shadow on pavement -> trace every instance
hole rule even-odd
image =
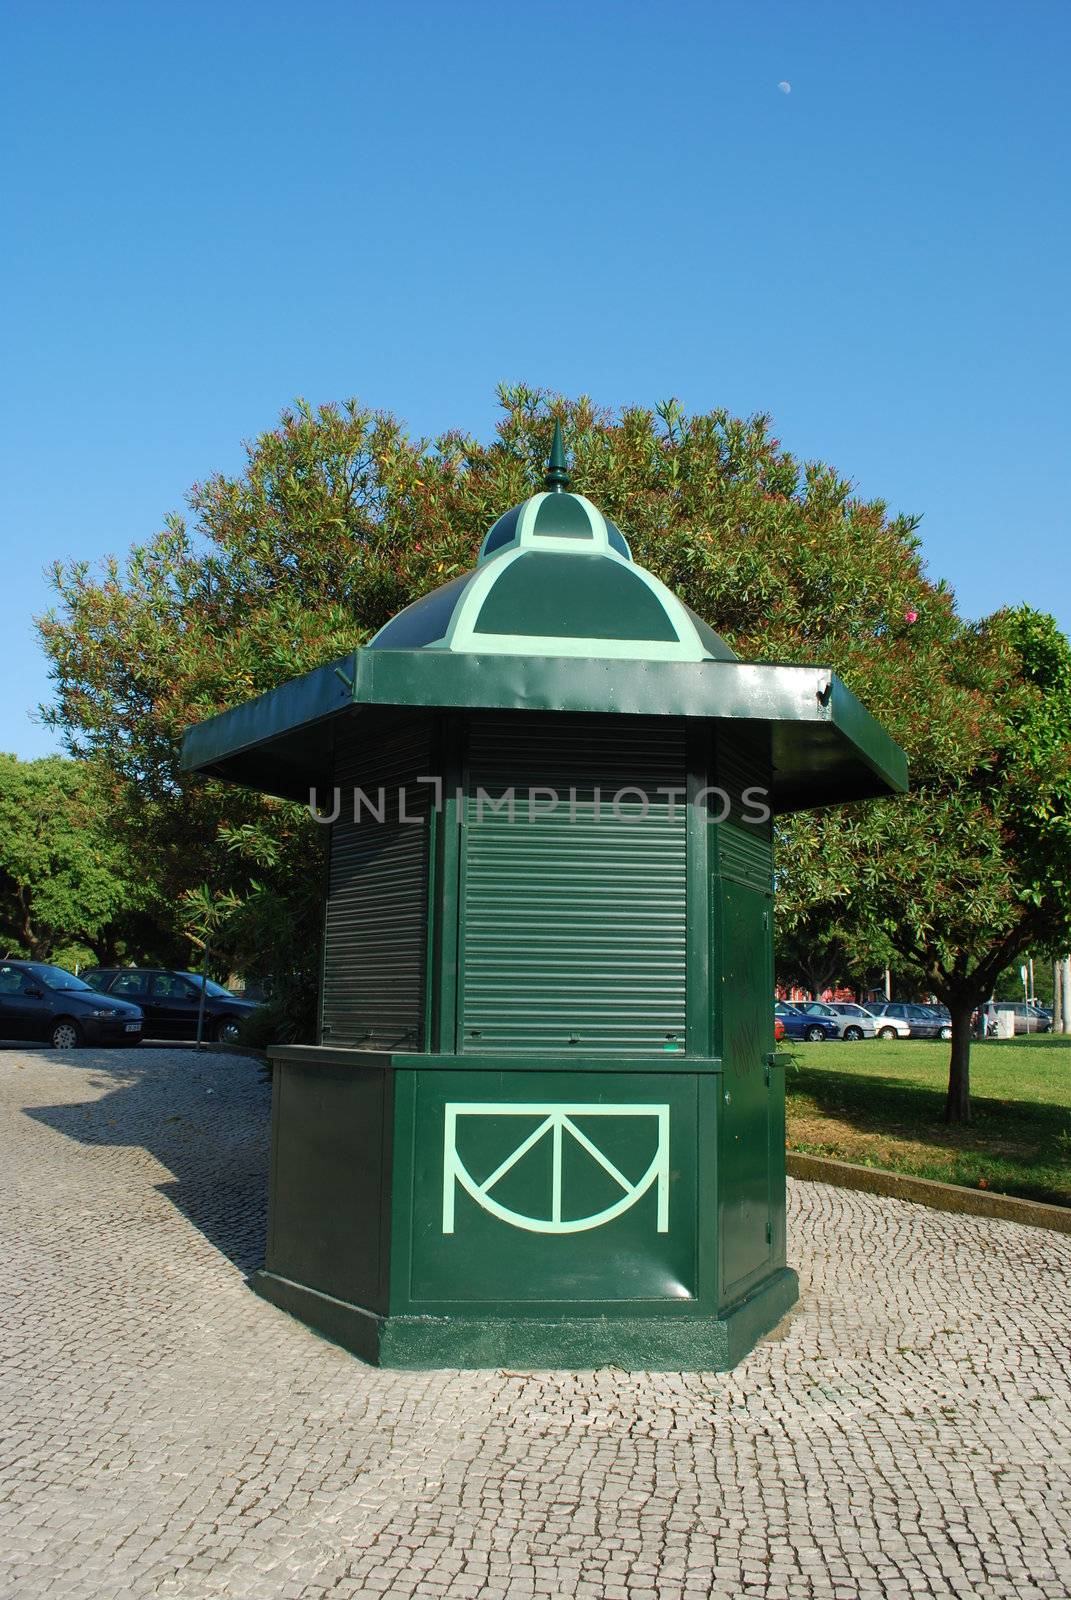
[[[263,1264],[266,1234],[270,1103],[270,1083],[256,1062],[245,1058],[171,1047],[141,1047],[133,1049],[84,1049],[46,1053],[58,1063],[84,1071],[97,1095],[91,1101],[26,1108],[26,1115],[83,1145],[103,1147],[142,1147],[175,1177],[156,1186],[220,1252],[246,1274]]]

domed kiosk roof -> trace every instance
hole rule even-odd
[[[380,630],[367,648],[375,650],[440,649],[470,653],[674,661],[737,660],[729,646],[658,579],[634,562],[624,535],[588,498],[568,490],[560,428],[556,425],[545,489],[502,514],[483,539],[477,566],[406,607]]]
[[[765,729],[772,767],[771,806],[776,813],[905,790],[908,768],[902,751],[828,666],[741,662],[725,642],[660,581],[633,561],[624,533],[583,495],[571,491],[557,424],[544,489],[500,516],[483,540],[476,566],[416,601],[388,622],[367,645],[186,731],[182,768],[304,803],[312,787],[331,781],[336,719],[359,717],[373,743],[386,727],[436,711],[539,711],[694,719],[710,724],[746,722]]]

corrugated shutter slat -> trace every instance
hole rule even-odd
[[[609,727],[604,719],[526,715],[476,718],[471,726],[464,818],[461,1041],[464,1051],[521,1050],[651,1053],[664,1051],[668,1034],[683,1042],[685,1013],[686,876],[685,753],[683,723],[629,718]],[[515,792],[513,819],[478,798],[478,789],[498,800],[512,787]],[[531,789],[554,789],[560,800],[551,812],[547,796],[528,797]],[[619,818],[611,798],[621,793]],[[674,800],[659,789],[680,789]]]
[[[336,754],[335,784],[341,789],[342,813],[332,828],[322,1007],[323,1040],[373,1048],[421,1048],[424,1034],[430,787],[415,784],[416,776],[430,772],[430,723],[399,731],[371,750],[341,742]],[[360,822],[353,821],[354,786],[361,788],[378,811],[382,787],[385,806],[382,824],[363,807]],[[399,820],[399,791],[404,785],[406,814],[422,819],[418,823]]]

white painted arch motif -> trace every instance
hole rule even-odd
[[[633,1207],[652,1187],[656,1188],[657,1232],[669,1232],[669,1104],[562,1104],[546,1102],[448,1102],[444,1109],[443,1234],[454,1233],[456,1192],[458,1185],[486,1212],[506,1224],[529,1232],[558,1235],[588,1231],[611,1222]],[[467,1117],[539,1117],[539,1122],[486,1179],[479,1183],[468,1171],[457,1150],[458,1120]],[[650,1165],[634,1184],[575,1122],[575,1118],[647,1117],[656,1123],[656,1150]],[[551,1217],[538,1219],[516,1211],[497,1201],[490,1192],[523,1157],[546,1137],[552,1141]],[[563,1216],[562,1176],[564,1143],[567,1137],[580,1147],[622,1190],[621,1196],[599,1212],[577,1219]]]

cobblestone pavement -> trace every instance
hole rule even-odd
[[[809,1185],[792,1187],[791,1251],[804,1283],[800,1310],[731,1375],[454,1372],[403,1374],[370,1370],[252,1295],[243,1280],[262,1252],[267,1092],[253,1063],[240,1059],[145,1047],[131,1052],[0,1050],[0,1594],[24,1600],[141,1600],[145,1597],[458,1597],[574,1596],[605,1600],[762,1596],[767,1600],[914,1600],[921,1595],[1063,1599],[1071,1592],[1071,1388],[1068,1366],[1070,1237]]]

